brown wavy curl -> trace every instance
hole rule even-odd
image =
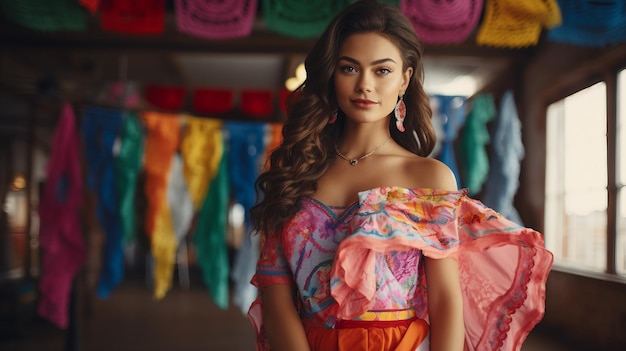
[[[392,138],[403,147],[420,156],[428,156],[435,145],[435,134],[431,124],[431,111],[428,97],[423,88],[422,47],[411,24],[396,6],[367,0],[354,3],[346,8],[331,22],[305,59],[307,79],[288,99],[287,119],[282,130],[283,142],[269,157],[269,168],[259,176],[256,182],[260,200],[251,210],[253,229],[263,235],[279,235],[286,222],[295,215],[300,198],[315,193],[317,180],[322,176],[335,159],[334,145],[343,132],[344,118],[340,110],[337,122],[333,124],[328,123],[330,117],[337,109],[334,88],[334,74],[341,45],[351,34],[373,32],[383,35],[397,45],[403,57],[403,70],[413,66],[413,75],[404,96],[406,106],[405,133],[398,132],[393,117],[389,119],[389,128]]]

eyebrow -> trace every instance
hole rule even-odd
[[[390,58],[381,58],[383,59],[376,60],[371,62],[371,65],[375,65],[387,62],[391,62],[396,63],[396,61]],[[339,61],[344,60],[360,65],[361,63],[357,60],[353,58],[346,56],[342,56],[337,60]]]

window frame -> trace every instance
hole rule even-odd
[[[626,63],[604,67],[600,65],[592,65],[573,72],[565,81],[556,82],[551,93],[546,93],[542,99],[544,127],[547,123],[547,111],[550,105],[582,90],[601,82],[605,83],[606,91],[607,167],[607,227],[606,264],[603,273],[586,267],[554,263],[553,269],[577,275],[603,280],[626,283],[626,274],[618,273],[617,268],[617,242],[618,230],[617,226],[618,214],[618,195],[621,190],[626,192],[626,184],[618,184],[617,174],[618,156],[618,133],[617,129],[618,119],[618,76],[621,71],[626,70]],[[547,129],[545,129],[546,145],[547,143]],[[545,217],[542,224],[545,228]],[[543,186],[545,187],[545,173]]]

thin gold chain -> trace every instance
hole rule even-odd
[[[352,166],[357,166],[358,162],[370,156],[375,153],[383,147],[384,147],[389,140],[391,140],[391,137],[387,138],[383,143],[367,153],[357,158],[350,159],[346,156],[344,155],[338,150],[336,144],[335,146],[335,150],[337,155],[343,159],[349,162]]]

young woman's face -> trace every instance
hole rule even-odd
[[[407,87],[412,73],[412,67],[403,72],[403,61],[399,48],[391,41],[378,33],[360,33],[349,36],[344,42],[339,50],[338,60],[334,76],[335,91],[338,105],[348,119],[358,123],[363,123],[379,121],[386,118],[393,110],[397,102],[398,97],[403,94]]]

